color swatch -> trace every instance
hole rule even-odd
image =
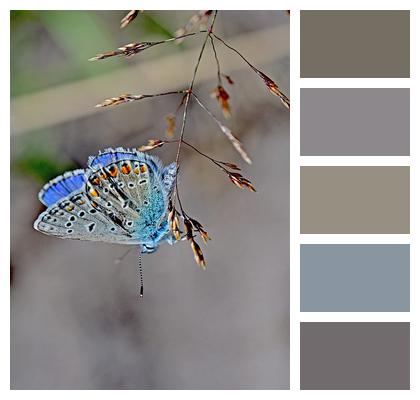
[[[410,322],[401,320],[410,320],[410,238],[399,236],[404,242],[391,235],[410,235],[410,84],[412,79],[391,80],[383,78],[410,78],[410,10],[306,10],[300,12],[300,78],[300,126],[300,237],[300,388],[317,390],[410,389]]]
[[[408,156],[410,152],[410,90],[406,88],[306,88],[301,90],[301,121],[300,125],[301,133],[301,155],[306,156]]]
[[[301,233],[308,234],[408,234],[410,230],[410,212],[409,167],[403,166],[302,166],[301,171]]]
[[[300,288],[301,312],[410,312],[410,246],[405,244],[301,244],[300,271]]]
[[[367,78],[406,78],[410,76],[410,12],[406,10],[306,10],[300,12],[301,68],[301,78]]]
[[[410,324],[405,322],[303,322],[301,326],[300,338],[301,344],[300,355],[301,375],[301,389],[321,389],[360,390],[374,389],[378,390],[389,389],[393,390],[398,389],[402,390],[410,388],[409,374],[410,360]]]

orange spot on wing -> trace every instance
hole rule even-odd
[[[143,173],[147,172],[147,166],[144,164],[143,163],[140,167],[140,172]]]
[[[100,180],[101,179],[103,180],[108,178],[108,176],[106,172],[104,171],[103,170],[100,176]]]
[[[113,177],[117,176],[118,172],[118,168],[114,165],[111,165],[109,168],[109,174]]]
[[[90,192],[91,196],[96,197],[100,196],[99,195],[98,193],[95,189],[91,189]]]
[[[131,170],[131,165],[127,163],[126,163],[121,166],[121,172],[124,174],[129,174]]]
[[[95,176],[91,178],[90,181],[93,185],[99,185],[100,181],[100,178],[97,176]]]

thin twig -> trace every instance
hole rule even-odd
[[[184,95],[181,100],[181,101],[178,106],[175,112],[175,115],[177,115],[182,106],[183,105],[187,95],[188,94],[184,94]],[[185,93],[188,91],[184,91],[184,93]]]
[[[241,57],[253,70],[257,69],[239,52],[239,51],[228,44],[221,38],[218,36],[213,32],[211,32],[211,35],[225,45],[225,46],[233,51]]]
[[[246,188],[256,193],[256,190],[250,180],[246,178],[238,172],[242,169],[235,164],[230,162],[219,161],[199,150],[198,148],[184,140],[181,142],[191,148],[199,154],[209,160],[227,174],[232,183],[242,189]],[[148,144],[140,147],[139,151],[149,151],[168,143],[178,143],[178,140],[169,140],[153,139],[149,140]],[[182,204],[180,203],[178,197],[178,202],[180,206],[185,223],[185,226],[187,226],[185,219],[190,219],[194,223],[190,216],[188,216],[182,208]],[[178,235],[178,231],[175,223],[171,229]],[[205,234],[205,240],[207,237],[207,232],[200,230],[200,235]],[[172,223],[177,222],[172,218],[175,218],[173,214],[171,217]],[[170,204],[170,209],[172,209],[172,201]]]
[[[264,83],[271,93],[278,97],[281,101],[284,106],[288,109],[290,109],[290,100],[286,94],[282,92],[277,84],[269,77],[264,73],[258,69],[247,60],[239,51],[228,44],[222,39],[211,31],[211,35],[217,39],[227,47],[233,51],[243,59],[248,65],[264,82]]]
[[[120,47],[116,50],[103,53],[100,53],[93,57],[88,60],[93,61],[102,60],[110,57],[117,56],[123,56],[130,57],[133,55],[160,44],[167,43],[180,39],[196,35],[202,33],[207,33],[207,38],[209,33],[207,30],[199,30],[199,31],[188,33],[182,35],[167,39],[158,41],[148,42],[138,42],[130,43],[126,45]]]
[[[188,89],[186,98],[185,103],[184,112],[180,134],[179,140],[179,144],[176,157],[176,163],[179,167],[179,161],[180,151],[181,145],[185,130],[187,112],[189,103],[194,85],[196,76],[202,57],[208,39],[211,33],[217,14],[216,10],[213,18],[212,23],[208,31],[203,44],[200,50],[199,56],[195,66],[192,79]]]
[[[194,32],[188,33],[164,40],[161,42],[164,43],[169,42],[184,38],[189,36],[193,36],[200,33],[208,33],[208,31],[204,29],[201,29],[201,30]]]
[[[221,74],[221,69],[219,60],[212,35],[210,35],[210,38],[213,51],[217,67],[217,71],[218,83],[220,87],[222,85]]]
[[[203,152],[200,150],[195,146],[185,140],[182,140],[182,144],[184,144],[192,149],[202,156],[206,158],[215,164],[226,172],[228,172],[227,168],[224,167],[223,164],[231,165],[235,165],[234,164],[216,159]],[[167,140],[169,139],[161,139],[163,140],[158,139],[161,143],[168,144],[179,143],[179,139]]]
[[[221,130],[226,136],[243,159],[243,160],[249,164],[253,164],[251,159],[245,150],[241,142],[234,136],[229,128],[222,124],[220,120],[211,112],[197,96],[195,93],[191,93],[197,102],[200,107],[214,120]]]
[[[197,73],[202,57],[203,53],[209,37],[212,31],[217,15],[217,11],[215,11],[211,25],[207,32],[205,39],[201,48],[194,70],[192,79],[186,96],[181,128],[180,133],[179,139],[175,163],[176,161],[177,168],[179,168],[179,160],[182,142],[184,137],[188,107],[195,81]],[[175,179],[175,184],[176,194],[181,211],[185,215],[180,199],[178,185],[178,172]]]
[[[226,163],[215,159],[212,157],[204,153],[194,146],[188,142],[184,141],[183,142],[184,144],[191,148],[195,151],[202,156],[206,158],[216,165],[224,171],[228,173],[229,172],[227,168],[226,168],[221,164],[225,164]]]

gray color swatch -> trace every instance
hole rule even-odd
[[[302,244],[300,252],[300,307],[302,312],[410,312],[410,245],[403,244]]]
[[[306,10],[300,12],[301,72],[301,78],[373,77],[384,78],[388,77],[403,78],[410,76],[410,12],[406,10]]]
[[[301,140],[300,140],[302,156],[410,156],[410,88],[404,88],[309,88],[301,89]]]
[[[301,234],[410,234],[410,172],[408,166],[301,166],[300,201]]]
[[[301,389],[348,390],[356,389],[361,390],[408,390],[410,386],[410,326],[408,322],[305,322],[301,323],[300,340],[301,345],[300,352],[300,381]]]

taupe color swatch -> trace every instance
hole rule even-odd
[[[332,78],[345,77],[354,78],[373,77],[384,78],[388,77],[403,78],[410,76],[410,12],[406,10],[305,10],[300,13],[301,59],[301,78]]]
[[[301,233],[306,234],[406,234],[410,233],[410,172],[408,166],[303,166],[300,171],[301,175],[300,193],[301,203]]]
[[[300,381],[301,389],[348,390],[354,389],[361,390],[408,390],[410,386],[410,326],[408,322],[305,322],[301,324],[300,339]]]
[[[406,156],[410,155],[410,88],[306,88],[301,90],[301,156]]]

